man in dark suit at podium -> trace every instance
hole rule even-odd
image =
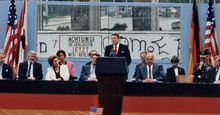
[[[4,64],[4,61],[5,57],[4,53],[2,49],[0,49],[0,79],[12,79],[12,69],[10,68],[11,67],[6,64]]]
[[[34,51],[30,51],[28,54],[28,61],[24,62],[19,64],[19,68],[18,73],[19,79],[37,80],[42,80],[43,76],[42,69],[42,65],[40,63],[36,62],[36,57],[37,53]]]
[[[119,44],[120,40],[119,34],[115,33],[111,35],[111,38],[112,44],[107,46],[106,45],[105,52],[104,56],[111,56],[115,57],[113,56],[120,57],[126,57],[126,61],[128,66],[130,65],[131,61],[130,50],[129,52],[128,46],[120,43]]]

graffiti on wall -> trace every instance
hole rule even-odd
[[[56,54],[56,50],[62,49],[66,51],[68,57],[88,57],[89,51],[96,49],[102,56],[104,55],[105,47],[106,46],[110,44],[111,44],[111,39],[109,34],[96,34],[86,33],[84,34],[38,34],[38,52],[40,57],[47,57],[50,55]],[[141,51],[146,51],[155,53],[154,54],[156,59],[160,59],[164,60],[169,59],[173,56],[175,55],[179,56],[180,46],[180,34],[178,33],[127,33],[123,33],[121,34],[120,35],[120,43],[128,45],[133,60],[134,59],[139,59],[139,55]]]

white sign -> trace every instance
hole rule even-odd
[[[59,39],[60,43],[60,49],[64,49],[67,53],[67,56],[80,57],[88,57],[90,51],[95,49],[96,50],[99,52],[101,52],[101,39],[102,41],[101,35],[60,35],[60,41]]]

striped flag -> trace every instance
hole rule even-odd
[[[103,108],[97,108],[93,106],[91,107],[90,108],[90,113],[89,111],[90,114],[88,115],[102,115],[103,113]]]
[[[26,58],[27,50],[27,44],[28,46],[27,37],[27,0],[23,0],[23,1],[20,17],[19,24],[18,35],[20,39],[19,42],[20,40],[19,49],[19,56],[18,54],[19,59],[18,62],[21,63],[19,62],[24,62]]]
[[[15,77],[17,75],[17,71],[18,65],[19,63],[24,61],[25,57],[25,50],[27,47],[27,26],[26,20],[27,20],[26,12],[27,6],[27,0],[23,0],[23,3],[21,11],[19,24],[18,26],[16,10],[15,0],[11,0],[9,10],[7,27],[6,28],[6,35],[4,47],[5,59],[5,63],[6,63],[13,69],[13,73]]]
[[[213,65],[214,65],[214,57],[218,55],[219,55],[218,47],[218,43],[216,38],[215,29],[216,25],[215,24],[214,11],[213,0],[210,0],[209,3],[207,15],[206,29],[205,36],[205,42],[204,49],[208,50],[209,52],[210,58],[209,63]]]
[[[6,30],[6,36],[4,46],[5,59],[5,63],[7,63],[11,68],[12,66],[13,70],[14,70],[13,66],[14,68],[17,62],[16,63],[16,59],[19,57],[16,57],[19,50],[18,49],[19,45],[18,47],[19,41],[18,36],[17,32],[18,34],[18,27],[17,18],[16,9],[15,0],[11,0],[9,8],[8,20]]]
[[[196,0],[194,0],[193,4],[193,8],[191,22],[190,32],[190,36],[189,40],[190,38],[189,51],[189,56],[188,71],[188,75],[192,75],[194,66],[195,64],[200,62],[199,52],[201,51],[202,47],[200,33],[199,19],[198,14],[198,8],[196,2]]]

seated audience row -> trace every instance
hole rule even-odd
[[[138,82],[150,83],[155,82],[176,82],[177,77],[181,75],[185,75],[185,71],[184,68],[178,66],[179,60],[177,56],[173,56],[170,61],[171,61],[172,67],[166,69],[166,74],[164,74],[164,70],[162,65],[154,63],[154,57],[153,53],[144,51],[140,53],[141,63],[137,64],[135,70],[133,77],[133,81]],[[56,54],[48,58],[48,62],[50,66],[47,70],[46,76],[46,80],[62,81],[63,80],[74,80],[74,67],[73,63],[69,61],[65,61],[66,54],[64,50],[59,50]],[[195,64],[193,74],[193,82],[198,83],[220,83],[220,57],[218,56],[215,57],[215,66],[208,64],[208,52],[202,51],[200,54],[200,63]],[[37,62],[37,53],[34,51],[30,51],[27,56],[27,61],[19,64],[18,73],[18,79],[37,80],[43,80],[42,64]],[[95,73],[96,60],[99,55],[96,50],[92,50],[89,54],[91,61],[82,66],[82,70],[81,71],[79,81],[97,81]],[[5,55],[2,49],[0,49],[0,79],[13,79],[13,72],[11,68],[6,64],[4,64]]]
[[[133,81],[142,82],[160,82],[164,81],[169,82],[176,82],[176,77],[180,75],[185,75],[185,70],[182,68],[178,66],[179,60],[177,56],[173,56],[171,59],[172,67],[168,68],[167,69],[165,76],[164,74],[162,65],[154,64],[154,55],[151,53],[147,53],[146,51],[142,51],[140,54],[140,57],[141,63],[137,64],[135,70],[133,77]]]

